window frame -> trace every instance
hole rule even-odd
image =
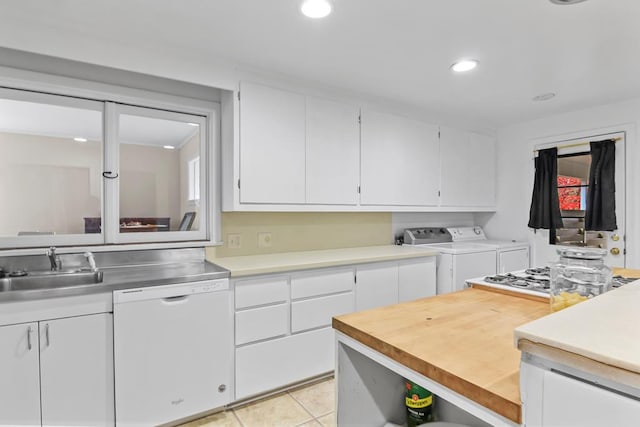
[[[104,251],[213,246],[220,245],[221,216],[220,211],[220,173],[219,168],[221,125],[222,121],[220,101],[198,99],[48,74],[4,67],[0,66],[0,90],[16,93],[29,99],[43,99],[50,96],[77,105],[87,102],[104,105],[103,122],[108,121],[107,117],[114,114],[113,104],[124,104],[203,117],[206,126],[204,132],[206,148],[204,160],[207,167],[201,169],[201,185],[201,198],[206,191],[206,203],[201,203],[201,209],[206,209],[206,216],[200,217],[200,227],[205,234],[194,240],[194,234],[182,234],[173,239],[150,239],[152,233],[147,233],[147,238],[129,242],[108,240],[104,228],[101,233],[62,235],[46,235],[0,238],[0,252],[6,255],[40,254],[42,249],[51,246],[59,246],[60,254],[88,250],[99,252]],[[102,153],[103,165],[111,164],[112,151],[106,148],[115,134],[103,124],[103,148]],[[106,207],[104,202],[112,196],[103,181],[101,199],[101,216],[104,224],[107,225],[106,217],[116,212],[114,206]]]
[[[561,218],[584,218],[586,210],[561,210]],[[557,161],[563,158],[567,158],[583,156],[591,156],[590,151],[581,151],[575,152],[562,154],[558,154]],[[584,195],[586,205],[586,199],[589,188],[588,177],[587,178],[587,183],[583,185],[567,186],[558,186],[556,183],[556,187],[558,190],[562,188],[574,188],[579,187],[585,190]],[[560,174],[557,175],[560,176]]]
[[[99,233],[66,234],[0,237],[0,248],[8,247],[13,248],[59,246],[104,244],[105,238],[104,229]],[[104,103],[99,101],[85,99],[73,97],[56,95],[24,90],[19,90],[7,88],[0,88],[0,98],[58,106],[86,109],[99,112],[104,116]],[[100,214],[103,221],[105,216],[105,204],[104,185],[100,185]],[[104,164],[105,152],[105,128],[103,119],[102,130],[102,138],[100,163]],[[101,175],[98,179],[102,180]]]
[[[106,149],[110,151],[106,157],[105,170],[119,173],[120,167],[120,143],[118,139],[119,119],[120,115],[131,115],[141,117],[178,121],[186,123],[192,122],[197,123],[200,127],[199,153],[206,158],[208,149],[206,142],[207,136],[206,118],[201,116],[136,106],[111,103],[109,109],[112,113],[112,118],[109,122],[108,126],[111,132],[111,137]],[[104,185],[110,195],[114,205],[107,211],[105,223],[110,224],[106,230],[105,239],[107,243],[138,243],[152,241],[205,241],[208,234],[207,221],[200,221],[199,230],[160,232],[130,233],[121,233],[119,228],[120,212],[120,179],[105,179]],[[208,218],[208,207],[205,187],[200,189],[200,198],[206,202],[201,204],[199,215],[203,218]],[[200,176],[201,182],[206,182],[206,167],[200,169]]]

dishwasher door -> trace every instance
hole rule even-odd
[[[116,424],[120,426],[149,426],[163,424],[219,407],[231,402],[233,395],[233,356],[232,297],[227,279],[114,291],[114,345]]]

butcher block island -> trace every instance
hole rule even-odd
[[[338,425],[383,425],[387,422],[404,423],[404,378],[415,382],[430,390],[436,396],[434,406],[440,420],[476,425],[521,425],[522,419],[519,379],[520,352],[514,345],[514,329],[549,314],[549,303],[480,289],[471,289],[336,317],[332,321],[336,331],[338,367]]]

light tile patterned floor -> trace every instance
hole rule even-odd
[[[320,381],[316,383],[281,393],[271,397],[241,406],[181,425],[180,427],[305,427],[311,426],[320,427],[331,427],[336,426],[335,413],[335,387],[334,378]]]

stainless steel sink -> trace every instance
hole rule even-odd
[[[24,276],[16,277],[7,277],[0,279],[0,292],[13,291],[42,290],[90,285],[102,283],[103,279],[103,271],[83,271],[73,270],[75,271],[30,273]]]

